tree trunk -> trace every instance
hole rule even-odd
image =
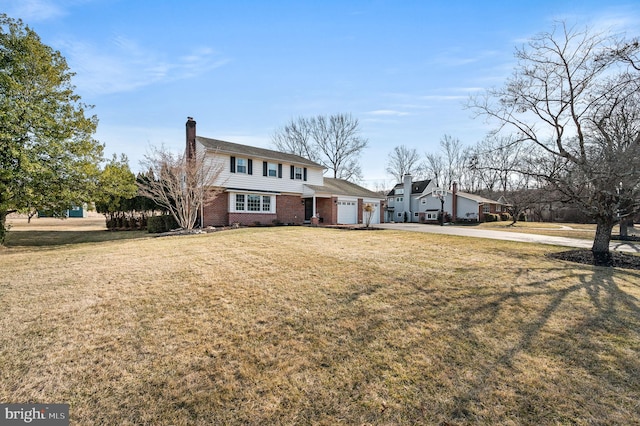
[[[592,247],[592,251],[595,264],[599,266],[611,266],[611,255],[609,247],[611,237],[611,233],[613,226],[613,222],[607,221],[597,222],[597,226],[594,241]]]
[[[4,243],[6,235],[7,230],[6,229],[6,220],[8,212],[3,209],[0,209],[0,245],[4,245]]]

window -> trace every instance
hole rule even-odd
[[[238,211],[244,211],[245,209],[245,195],[243,194],[236,194],[235,197],[236,205],[235,210]]]
[[[250,211],[260,211],[261,209],[261,196],[257,195],[248,195],[247,198],[247,210]]]
[[[290,179],[301,180],[307,181],[307,168],[299,167],[292,165],[290,167]]]
[[[488,204],[484,204],[483,207],[483,213],[490,213],[490,205]]]
[[[271,177],[277,177],[278,173],[278,168],[277,164],[272,163],[268,163],[268,176]]]
[[[426,219],[429,220],[437,220],[438,218],[438,213],[436,212],[427,212],[426,215]]]
[[[237,158],[236,161],[236,172],[239,173],[247,173],[247,163],[246,159],[241,158]]]
[[[239,212],[252,212],[275,213],[275,196],[252,194],[233,194],[230,196],[235,197],[235,202],[231,204],[232,211]],[[234,198],[230,199],[234,201]]]

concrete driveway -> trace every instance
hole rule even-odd
[[[444,234],[470,237],[496,239],[503,240],[544,244],[577,248],[591,248],[593,241],[589,240],[560,237],[521,233],[479,229],[468,226],[445,226],[429,225],[413,223],[384,223],[373,225],[377,228],[428,233]],[[640,244],[621,241],[613,241],[610,245],[611,250],[640,253]]]

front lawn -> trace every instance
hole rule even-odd
[[[549,259],[544,254],[564,249],[548,246],[417,233],[386,231],[371,232],[297,227],[238,229],[204,235],[104,241],[89,240],[81,244],[9,247],[0,253],[0,402],[69,403],[72,425],[342,424],[632,424],[640,422],[640,273],[626,269],[590,267]]]

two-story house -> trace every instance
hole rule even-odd
[[[491,200],[474,194],[458,191],[457,183],[453,183],[451,190],[437,192],[435,181],[431,180],[412,181],[412,175],[405,175],[402,183],[398,183],[387,195],[386,216],[387,221],[402,222],[438,223],[442,209],[444,215],[455,221],[483,221],[485,213],[498,213],[506,211],[506,204],[501,201]]]
[[[251,146],[197,136],[195,119],[189,118],[186,124],[186,156],[192,155],[196,152],[205,154],[206,158],[219,164],[220,170],[214,185],[222,191],[212,202],[202,208],[201,221],[203,226],[224,226],[236,223],[244,225],[263,224],[299,224],[308,223],[331,224],[356,224],[366,222],[366,214],[372,214],[371,224],[380,223],[383,219],[384,197],[358,185],[344,180],[323,177],[324,166],[297,155]],[[365,212],[363,207],[368,204],[374,207],[373,213]]]
[[[387,194],[386,215],[386,221],[391,222],[419,222],[419,210],[420,204],[419,197],[430,192],[435,186],[435,182],[431,180],[412,181],[412,175],[406,174],[403,178],[403,182],[398,184]]]

